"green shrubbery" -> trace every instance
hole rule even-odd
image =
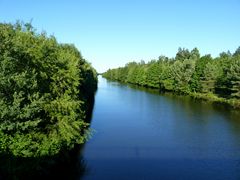
[[[0,24],[0,151],[2,154],[13,155],[19,157],[37,157],[54,155],[64,150],[73,148],[75,144],[83,143],[85,139],[84,127],[87,127],[84,121],[86,114],[88,99],[93,96],[97,85],[97,76],[95,70],[82,58],[80,53],[73,45],[63,44],[59,44],[53,36],[48,37],[45,33],[37,34],[30,24],[25,24],[17,23],[15,24]]]
[[[141,63],[132,62],[123,67],[109,70],[103,74],[105,78],[118,81],[125,83],[130,83],[148,87],[160,89],[162,91],[170,91],[178,93],[191,95],[196,98],[207,99],[216,102],[222,102],[230,104],[234,107],[239,107],[240,89],[240,48],[238,48],[234,54],[224,52],[220,54],[220,56],[214,59],[209,54],[201,57],[197,48],[195,48],[191,51],[179,48],[175,58],[169,58],[161,55],[158,60],[153,60],[146,64],[143,60]]]

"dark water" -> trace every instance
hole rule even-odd
[[[91,125],[95,131],[92,137],[82,150],[81,157],[84,164],[85,170],[81,178],[88,179],[173,179],[240,179],[240,113],[232,111],[221,105],[213,105],[209,103],[199,101],[195,101],[187,97],[179,97],[171,95],[159,95],[158,93],[144,91],[114,82],[109,82],[100,77],[99,80],[99,87],[95,99],[95,103]]]

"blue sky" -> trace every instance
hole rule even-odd
[[[20,0],[0,0],[0,22],[14,22],[18,19],[28,22],[32,19],[32,24],[40,33],[43,29],[50,35],[54,34],[59,42],[68,43],[73,43],[81,52],[84,58],[91,62],[98,72],[102,72],[114,67],[123,66],[128,62],[133,60],[138,61],[143,60],[147,61],[158,58],[158,56],[163,55],[170,57],[174,57],[179,47],[184,47],[190,49],[197,47],[202,55],[210,53],[216,57],[220,52],[230,50],[232,53],[240,44],[240,0],[200,0],[196,1],[192,0]]]

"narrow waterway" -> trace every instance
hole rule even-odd
[[[81,152],[82,162],[84,165],[84,172],[80,179],[97,179],[101,180],[110,179],[207,179],[240,179],[240,113],[232,111],[221,105],[213,105],[207,102],[195,101],[187,97],[179,97],[171,95],[161,95],[157,93],[144,91],[114,82],[110,82],[100,77],[99,80],[98,90],[95,97],[95,104],[91,123],[91,127],[94,131],[92,138],[87,142]]]

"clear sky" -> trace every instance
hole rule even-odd
[[[54,34],[59,42],[68,43],[73,43],[81,52],[84,58],[91,62],[98,72],[102,72],[112,67],[124,66],[127,62],[135,60],[135,61],[156,59],[161,55],[165,55],[169,57],[174,57],[179,47],[191,49],[197,46],[202,55],[209,53],[216,57],[220,52],[230,50],[232,53],[240,44],[240,0],[136,0],[0,0],[0,22],[14,22],[18,19],[28,23],[32,18],[32,24],[40,33],[43,29],[50,35]]]

